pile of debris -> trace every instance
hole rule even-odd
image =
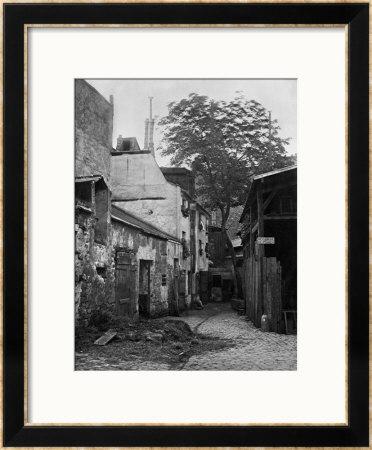
[[[188,324],[180,320],[168,319],[142,320],[117,326],[112,326],[105,332],[93,327],[78,332],[76,336],[75,351],[79,354],[83,353],[94,358],[99,357],[111,362],[120,361],[155,361],[168,364],[172,369],[177,370],[193,355],[209,351],[219,350],[231,346],[229,342],[213,337],[209,337],[193,332]]]

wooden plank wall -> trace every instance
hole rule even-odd
[[[246,305],[246,314],[256,327],[261,327],[261,317],[264,312],[269,317],[270,331],[281,332],[281,267],[280,263],[275,257],[271,258],[262,257],[262,278],[260,271],[260,266],[254,256],[244,260],[243,273],[243,289]],[[263,301],[261,298],[260,283],[263,282]]]

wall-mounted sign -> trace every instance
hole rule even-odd
[[[275,238],[273,237],[257,237],[256,243],[259,244],[263,245],[264,244],[275,244]]]

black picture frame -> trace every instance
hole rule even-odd
[[[195,4],[19,4],[4,3],[4,110],[4,161],[3,170],[4,190],[3,213],[4,244],[3,249],[4,274],[3,307],[3,445],[15,447],[59,446],[70,447],[196,446],[200,447],[219,446],[277,446],[281,447],[320,446],[369,446],[369,440],[369,245],[368,238],[369,198],[369,3],[215,4],[211,3]],[[348,63],[348,239],[349,246],[348,279],[348,426],[96,426],[24,426],[24,173],[24,24],[100,24],[242,24],[347,24],[349,36]]]

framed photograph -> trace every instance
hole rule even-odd
[[[161,3],[4,4],[4,29],[3,314],[3,447],[155,447],[304,447],[369,447],[369,238],[369,3]]]

